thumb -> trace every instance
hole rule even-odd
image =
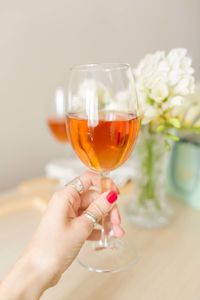
[[[109,191],[111,192],[106,192],[102,194],[95,200],[89,205],[85,212],[89,212],[92,216],[94,216],[97,222],[98,222],[104,217],[107,215],[114,205],[118,197],[117,193],[113,192],[115,191]],[[76,224],[79,228],[79,234],[83,235],[82,236],[82,238],[87,239],[89,235],[90,235],[94,228],[94,225],[91,219],[87,217],[87,216],[84,212],[81,216],[76,219]]]

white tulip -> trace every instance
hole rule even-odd
[[[173,94],[178,94],[184,96],[189,94],[193,92],[194,90],[194,78],[190,76],[186,76],[188,77],[181,78],[180,80],[174,88],[173,92],[175,93]]]
[[[147,108],[146,108],[144,112],[143,113],[142,124],[145,125],[147,124],[159,116],[159,111],[153,107],[151,106]]]
[[[184,97],[194,91],[194,79],[193,75],[194,71],[192,67],[192,61],[190,57],[188,57],[186,49],[172,49],[167,55],[161,51],[151,54],[146,55],[135,70],[133,70],[136,80],[136,85],[139,101],[142,105],[142,111],[144,116],[143,123],[146,124],[154,120],[168,109],[172,113],[173,110],[179,110],[183,107],[185,102]]]
[[[169,91],[167,83],[163,80],[159,78],[153,83],[151,91],[149,95],[151,99],[155,100],[156,102],[160,103],[169,96]]]
[[[164,105],[162,106],[164,110],[170,109],[176,107],[183,105],[184,99],[184,97],[180,96],[171,96],[173,97],[169,97],[168,99],[169,100],[162,104]]]
[[[157,67],[158,63],[164,59],[165,54],[163,51],[159,51],[154,54],[149,54],[145,56],[143,60],[139,63],[138,67],[134,72],[136,76],[136,77],[143,76],[147,76],[151,75],[153,71],[157,69]]]
[[[181,60],[187,55],[187,50],[183,48],[178,48],[176,49],[172,49],[167,56],[167,59],[169,63],[169,65],[173,67],[174,66],[179,65]]]

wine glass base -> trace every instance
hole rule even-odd
[[[79,264],[85,268],[90,271],[101,273],[108,272],[119,272],[125,270],[129,268],[138,262],[139,258],[138,254],[136,250],[132,241],[125,238],[120,239],[112,238],[108,246],[102,247],[99,241],[87,241],[84,245],[79,254],[78,259]]]

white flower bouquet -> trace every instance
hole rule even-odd
[[[139,64],[137,68],[133,70],[136,79],[136,83],[139,101],[141,105],[142,121],[142,125],[148,125],[151,132],[163,132],[168,139],[178,140],[178,137],[171,133],[171,129],[179,129],[184,126],[183,117],[188,106],[191,106],[190,99],[186,97],[194,92],[195,88],[194,79],[194,70],[192,67],[192,59],[189,57],[186,49],[173,49],[167,54],[163,51],[156,52],[155,54],[147,54]]]
[[[128,215],[131,220],[141,226],[151,228],[160,227],[168,224],[172,211],[169,205],[165,189],[166,173],[166,161],[167,153],[166,148],[170,149],[171,145],[170,140],[177,141],[179,140],[176,130],[181,131],[186,129],[193,130],[199,130],[198,121],[200,119],[200,98],[194,96],[195,87],[193,74],[192,61],[188,54],[186,49],[173,49],[167,54],[163,51],[156,52],[155,54],[147,54],[134,71],[136,85],[141,111],[141,134],[135,152],[135,164],[134,168],[136,176],[135,181],[134,201],[131,201],[128,210]],[[199,109],[199,114],[196,114],[198,105]]]

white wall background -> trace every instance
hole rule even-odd
[[[65,155],[66,150],[52,139],[46,127],[45,118],[45,104],[53,95],[56,86],[67,86],[69,67],[75,64],[93,62],[128,62],[135,65],[145,53],[157,50],[168,50],[173,47],[187,47],[192,55],[198,76],[200,69],[200,43],[199,39],[200,21],[200,0],[69,0],[32,0],[4,1],[0,0],[0,190],[11,187],[22,180],[44,174],[44,163],[53,158]]]

